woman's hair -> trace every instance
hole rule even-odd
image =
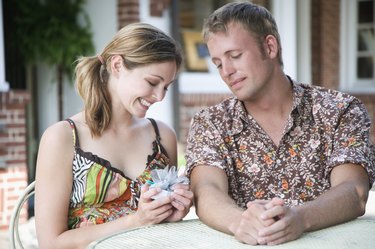
[[[225,5],[215,11],[206,19],[204,21],[202,32],[203,38],[207,41],[210,33],[227,32],[227,26],[233,22],[241,24],[250,34],[254,35],[257,40],[259,46],[262,53],[265,54],[265,51],[263,45],[264,38],[268,35],[273,35],[276,39],[278,43],[278,59],[281,66],[283,66],[281,43],[276,23],[272,15],[266,8],[247,2],[233,2]]]
[[[130,70],[145,65],[170,61],[176,62],[177,69],[180,69],[182,62],[182,53],[179,44],[173,39],[160,30],[151,25],[143,23],[135,23],[126,26],[117,32],[117,33],[105,48],[101,54],[97,56],[79,58],[75,70],[77,89],[84,102],[85,119],[93,136],[100,136],[108,126],[110,122],[112,112],[111,105],[111,97],[108,88],[108,81],[110,72],[109,67],[111,56],[118,55],[122,56],[125,67]]]

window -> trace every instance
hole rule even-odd
[[[26,90],[26,64],[24,59],[20,53],[18,45],[20,43],[16,42],[16,38],[17,40],[16,32],[14,32],[16,24],[15,16],[19,14],[19,7],[15,6],[14,1],[8,0],[3,1],[2,11],[4,19],[3,27],[4,37],[5,76],[5,80],[9,83],[11,89],[19,89]]]
[[[374,45],[375,47],[374,24],[374,1],[370,0],[371,1],[358,1],[357,6],[358,6],[357,11],[358,16],[357,25],[357,59],[356,57],[357,75],[358,79],[374,79],[374,56],[375,52]]]
[[[374,32],[375,28],[375,0],[361,0],[349,1],[341,0],[342,7],[341,18],[341,35],[342,33],[341,40],[342,44],[341,48],[342,54],[340,70],[341,70],[341,80],[343,90],[354,92],[375,92],[375,36]]]

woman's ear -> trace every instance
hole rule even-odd
[[[278,43],[276,38],[272,35],[267,35],[265,39],[265,51],[269,58],[274,59],[277,57],[278,53]]]
[[[111,73],[115,76],[117,77],[122,69],[124,65],[123,64],[123,58],[119,55],[115,55],[111,57]]]

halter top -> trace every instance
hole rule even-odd
[[[108,222],[135,212],[137,209],[141,186],[147,181],[151,179],[150,172],[153,169],[161,169],[169,165],[170,161],[168,157],[165,149],[160,142],[161,140],[157,124],[154,119],[149,119],[153,126],[156,134],[156,139],[152,142],[153,154],[148,156],[146,165],[144,170],[134,181],[123,174],[123,172],[116,168],[112,167],[111,163],[105,159],[91,153],[84,151],[80,148],[77,130],[75,124],[71,119],[67,119],[72,129],[74,146],[73,171],[73,183],[68,216],[68,225],[69,229]]]

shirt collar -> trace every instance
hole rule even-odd
[[[244,126],[244,122],[249,123],[247,113],[244,106],[242,101],[238,100],[235,96],[227,102],[227,109],[229,112],[229,119],[226,126],[228,135],[234,135],[239,133],[243,130]],[[299,115],[303,115],[303,109],[302,104],[304,93],[304,88],[294,80],[291,77],[287,76],[292,86],[293,92],[293,105],[292,112],[297,111]]]
[[[304,88],[298,83],[294,80],[287,76],[289,79],[292,85],[293,95],[293,102],[292,113],[295,109],[297,111],[299,115],[302,115],[303,113],[303,109],[302,105],[304,93]]]
[[[234,135],[240,133],[243,129],[243,122],[247,122],[247,113],[244,107],[243,102],[239,100],[235,97],[232,97],[229,101],[227,106],[229,113],[229,120],[227,120],[227,125],[226,125],[228,135]]]

